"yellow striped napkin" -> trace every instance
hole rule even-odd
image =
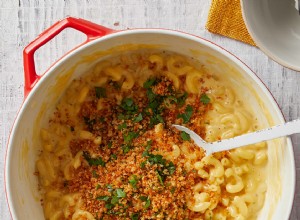
[[[240,0],[212,0],[211,7],[209,12],[208,19],[206,25],[207,30],[213,33],[218,34],[238,40],[256,46],[253,40],[249,34],[245,25],[242,15],[240,3]]]

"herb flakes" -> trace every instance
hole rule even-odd
[[[135,138],[139,136],[139,133],[131,131],[129,132],[127,133],[129,134],[125,134],[123,135],[124,141],[125,143],[129,143]]]
[[[128,182],[129,182],[131,186],[135,189],[137,188],[138,179],[136,175],[132,175],[129,180]]]
[[[181,114],[178,114],[177,118],[181,118],[183,119],[183,123],[185,124],[189,122],[191,117],[192,117],[193,111],[193,107],[190,105],[188,105],[187,107],[186,105],[185,112]]]
[[[128,114],[132,114],[136,113],[138,109],[137,104],[136,106],[132,98],[125,98],[124,100],[123,98],[121,105],[120,105],[123,110],[127,111]]]
[[[133,120],[133,122],[139,122],[143,120],[143,118],[142,113],[139,113]]]
[[[101,98],[106,98],[107,97],[106,94],[106,89],[102,87],[95,87],[95,92],[96,96],[98,99]]]
[[[210,103],[211,100],[210,99],[207,95],[207,93],[206,95],[205,93],[200,96],[200,100],[204,105],[205,103],[205,105]]]
[[[138,220],[139,218],[139,213],[135,213],[131,215],[131,220]]]
[[[149,197],[145,196],[140,196],[140,200],[144,202],[145,202],[144,207],[146,209],[148,209],[150,207],[151,201]]]
[[[84,151],[83,152],[83,156],[86,161],[87,161],[90,166],[96,166],[101,165],[99,166],[105,167],[105,163],[106,164],[101,157],[95,158],[91,158],[90,154],[88,153],[90,152]]]
[[[183,130],[180,134],[180,135],[182,139],[182,140],[186,141],[190,141],[190,139],[191,139],[189,134],[184,131]]]

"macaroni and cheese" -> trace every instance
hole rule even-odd
[[[77,220],[82,219],[96,220],[105,219],[205,219],[209,220],[236,219],[255,219],[263,205],[266,189],[264,170],[267,162],[267,144],[263,143],[207,156],[203,150],[194,144],[187,133],[176,130],[171,124],[182,124],[193,130],[208,142],[232,137],[258,129],[260,126],[254,114],[229,82],[207,71],[204,66],[192,59],[164,51],[142,51],[117,56],[100,62],[86,74],[72,82],[59,102],[48,124],[40,131],[43,149],[36,163],[39,181],[43,196],[42,203],[46,220],[65,219]]]

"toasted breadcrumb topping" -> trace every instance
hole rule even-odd
[[[193,186],[201,180],[194,169],[188,170],[184,167],[188,156],[182,153],[178,156],[172,156],[174,145],[185,145],[188,150],[196,155],[198,160],[204,157],[204,152],[190,140],[183,140],[179,131],[171,125],[187,123],[189,127],[199,134],[204,138],[205,132],[203,122],[206,113],[212,106],[201,103],[199,95],[186,94],[183,90],[175,90],[173,82],[165,77],[149,78],[143,87],[135,85],[132,90],[122,94],[123,98],[121,104],[117,97],[120,92],[115,82],[109,81],[103,88],[106,94],[100,97],[97,90],[91,90],[82,105],[78,117],[79,121],[84,125],[84,129],[89,132],[95,137],[101,137],[101,144],[89,139],[78,138],[71,140],[69,147],[73,156],[82,151],[82,157],[83,165],[76,169],[72,168],[72,179],[60,186],[67,193],[80,193],[82,202],[81,210],[87,210],[97,219],[190,219],[200,217],[201,213],[193,212],[187,208],[187,200],[193,200]],[[102,99],[102,109],[97,109],[98,99]],[[74,130],[71,119],[61,123],[70,123],[70,127]],[[60,118],[57,113],[56,122]],[[193,113],[186,112],[189,108]]]

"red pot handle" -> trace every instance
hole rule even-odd
[[[32,42],[27,46],[25,48],[23,52],[24,72],[25,82],[24,91],[25,93],[25,98],[31,90],[38,81],[42,75],[37,75],[35,68],[34,54],[36,50],[48,42],[56,36],[63,30],[67,28],[72,28],[77,30],[83,33],[87,36],[87,40],[83,44],[99,37],[104,36],[108,34],[113,32],[114,30],[110,29],[83,19],[71,17],[68,17],[59,21],[46,30],[42,33]]]

